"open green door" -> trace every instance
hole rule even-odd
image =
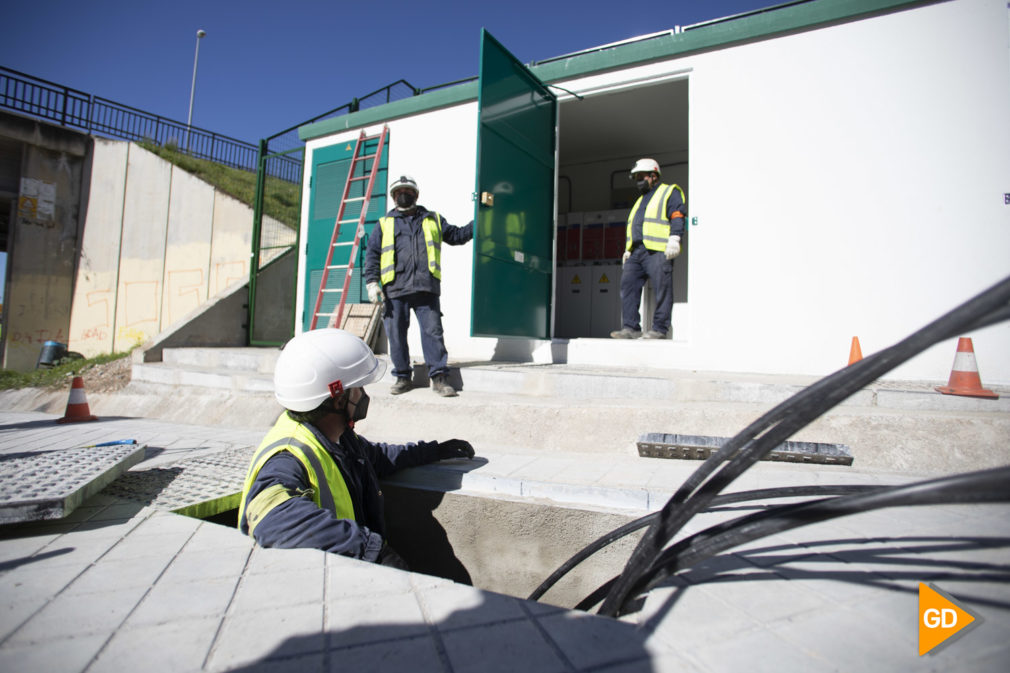
[[[474,269],[471,332],[474,336],[513,336],[545,339],[550,337],[554,214],[556,99],[548,88],[486,31],[482,32],[478,110],[479,117],[474,248]]]

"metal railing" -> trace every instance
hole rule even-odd
[[[162,146],[174,147],[194,157],[212,161],[236,168],[256,172],[264,168],[267,175],[293,183],[300,183],[303,144],[297,136],[297,129],[301,126],[435,90],[470,81],[475,77],[420,89],[402,79],[266,138],[270,160],[261,165],[260,146],[150,113],[104,98],[0,66],[0,107],[93,134],[135,141],[149,141]]]
[[[194,157],[253,172],[257,171],[259,149],[257,145],[147,112],[103,98],[6,68],[0,66],[0,107],[94,134],[136,141],[150,141],[163,146],[173,146]],[[301,175],[300,162],[294,159],[281,160],[270,163],[270,175],[294,183],[299,182]]]

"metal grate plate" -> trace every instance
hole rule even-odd
[[[26,452],[0,456],[0,524],[57,519],[64,518],[89,497],[99,491],[144,458],[146,445],[128,444],[109,446]]]
[[[677,459],[704,460],[726,443],[730,438],[660,433],[648,433],[640,436],[637,445],[640,456]],[[843,444],[786,441],[766,455],[762,460],[825,464],[852,465],[853,457],[848,446]]]
[[[253,452],[252,446],[223,452],[210,456],[181,461],[170,466],[129,472],[119,477],[104,490],[106,494],[153,506],[157,508],[202,518],[237,508],[244,480]]]

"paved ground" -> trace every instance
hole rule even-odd
[[[391,570],[315,551],[263,550],[231,528],[169,512],[175,502],[145,504],[120,496],[130,475],[149,470],[232,470],[263,432],[122,417],[66,426],[55,423],[60,414],[0,411],[0,468],[29,453],[64,452],[98,442],[132,438],[145,445],[143,460],[61,520],[0,526],[0,671],[410,670],[423,672],[508,671],[826,671],[843,670],[1006,671],[1010,662],[1010,513],[1006,505],[944,505],[868,512],[789,531],[742,546],[698,566],[650,594],[640,610],[618,621],[527,601],[419,574]],[[698,463],[641,458],[627,453],[515,453],[489,446],[473,465],[448,464],[411,471],[402,483],[432,487],[451,482],[461,494],[567,500],[567,504],[642,513],[658,508]],[[932,655],[918,656],[918,584],[930,583],[982,618],[981,623]],[[820,483],[888,484],[909,481],[911,476],[852,468],[760,463],[728,490]],[[690,532],[754,510],[729,505],[692,520]]]

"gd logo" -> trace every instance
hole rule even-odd
[[[953,599],[934,586],[920,583],[919,588],[919,656],[923,655],[932,651],[943,643],[949,643],[955,635],[963,635],[969,625],[982,623],[981,617],[954,603]]]

